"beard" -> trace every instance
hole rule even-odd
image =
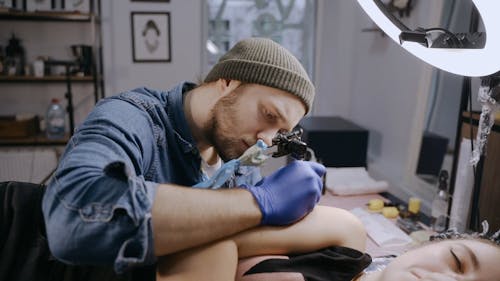
[[[217,102],[211,112],[211,116],[208,127],[208,138],[210,142],[214,147],[221,159],[226,162],[230,160],[235,159],[242,155],[247,148],[246,144],[253,144],[255,141],[248,138],[246,140],[243,136],[239,136],[236,129],[242,120],[239,120],[239,117],[237,113],[237,108],[239,96],[233,91],[233,92],[222,98]]]

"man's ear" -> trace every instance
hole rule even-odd
[[[241,81],[228,79],[222,79],[222,78],[217,81],[217,87],[221,96],[224,96],[232,92],[233,91],[242,84]]]

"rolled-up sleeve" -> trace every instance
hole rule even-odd
[[[114,265],[115,271],[121,273],[134,266],[150,264],[155,261],[151,217],[151,210],[158,183],[145,180],[144,175],[147,168],[151,163],[156,142],[155,135],[155,125],[148,114],[134,105],[125,101],[112,99],[102,101],[93,111],[71,139],[44,196],[42,207],[46,224],[48,241],[52,254],[57,258],[67,263],[77,264]]]

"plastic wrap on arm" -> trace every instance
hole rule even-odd
[[[498,103],[490,94],[489,88],[485,87],[482,87],[479,92],[478,100],[482,103],[482,111],[481,111],[478,129],[478,132],[476,136],[475,145],[470,162],[472,165],[476,165],[479,162],[480,158],[485,152],[487,141],[493,125],[495,121],[495,117],[496,113],[500,110],[500,106]]]

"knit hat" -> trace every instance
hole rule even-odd
[[[239,42],[220,58],[216,65],[210,71],[205,79],[205,83],[216,81],[221,78],[226,79],[232,79],[247,83],[253,83],[271,87],[283,90],[297,96],[303,101],[306,106],[306,113],[310,111],[314,99],[315,89],[306,72],[299,61],[286,49],[277,43],[269,39],[263,38],[249,38]]]

